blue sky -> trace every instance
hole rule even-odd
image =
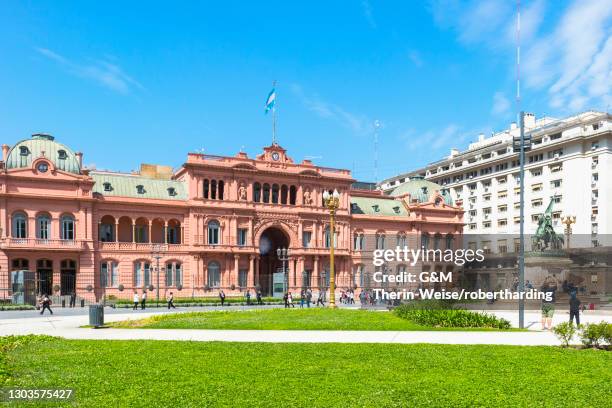
[[[278,80],[278,139],[297,162],[310,155],[317,164],[351,169],[359,180],[374,180],[373,122],[380,119],[378,179],[418,167],[447,155],[450,147],[464,148],[482,132],[504,129],[516,116],[515,93],[515,1],[504,1],[328,1],[121,2],[4,1],[0,13],[0,131],[3,143],[12,144],[36,132],[48,132],[73,148],[84,152],[85,163],[104,169],[127,171],[138,168],[140,162],[181,165],[187,152],[201,149],[210,154],[233,155],[242,148],[252,156],[271,141],[271,119],[263,114],[265,99],[273,80]],[[609,110],[612,81],[612,8],[606,0],[522,1],[522,107],[537,114],[563,117],[586,109]]]

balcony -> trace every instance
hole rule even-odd
[[[2,240],[0,246],[3,249],[44,250],[76,251],[82,251],[85,247],[85,242],[80,240],[45,239],[31,238],[13,238],[9,237]]]
[[[115,251],[138,252],[150,252],[154,249],[158,249],[161,247],[163,252],[179,252],[187,250],[187,245],[179,244],[146,243],[122,242],[98,242],[98,249],[102,251]]]

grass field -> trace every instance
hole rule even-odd
[[[130,320],[109,324],[113,327],[130,328],[185,329],[207,329],[278,330],[368,330],[391,331],[414,330],[436,330],[436,328],[418,325],[389,312],[383,311],[377,311],[315,308],[303,309],[267,309],[240,311],[222,311],[198,312],[160,315],[138,320]],[[470,329],[463,328],[460,330],[494,330],[480,328]],[[447,328],[439,330],[453,330]]]
[[[535,406],[565,406],[598,407],[610,406],[612,391],[612,353],[594,350],[579,350],[543,347],[439,345],[324,344],[214,343],[163,341],[86,341],[55,339],[51,341],[28,343],[8,352],[9,379],[5,386],[32,388],[74,388],[77,406],[136,407],[207,407],[211,406],[242,407],[292,407],[447,406],[451,407],[494,406],[530,407]]]

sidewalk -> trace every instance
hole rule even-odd
[[[177,340],[200,341],[255,342],[322,343],[388,343],[399,344],[422,343],[459,344],[540,345],[556,345],[560,343],[550,331],[539,331],[539,313],[526,313],[527,332],[448,331],[299,331],[277,330],[194,330],[182,329],[178,330],[166,329],[87,329],[79,327],[88,324],[88,316],[84,315],[71,316],[49,315],[41,316],[37,314],[16,319],[1,319],[0,324],[0,336],[15,334],[43,334],[71,339],[115,340]],[[108,314],[105,321],[109,322],[146,317],[141,313],[127,313]],[[612,320],[609,314],[584,316],[585,321]],[[513,326],[519,317],[513,312],[494,312],[500,316],[512,320]],[[560,313],[555,318],[555,324],[567,318]],[[150,312],[147,317],[160,312]]]

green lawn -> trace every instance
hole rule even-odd
[[[612,353],[594,350],[579,350],[544,347],[436,345],[215,343],[166,341],[84,341],[56,339],[51,341],[28,343],[8,352],[9,380],[4,386],[34,388],[75,388],[77,406],[95,407],[210,407],[341,407],[436,406],[461,407],[484,406],[551,406],[610,407],[612,391]]]
[[[436,328],[419,325],[397,316],[393,313],[385,311],[377,311],[317,308],[303,309],[259,309],[240,311],[221,311],[197,312],[159,315],[139,320],[130,320],[109,324],[113,327],[130,328],[185,329],[272,330],[369,330],[390,331],[413,330],[436,330]],[[460,330],[494,330],[480,328],[472,329],[463,328]],[[446,328],[441,328],[437,330],[453,330]]]

